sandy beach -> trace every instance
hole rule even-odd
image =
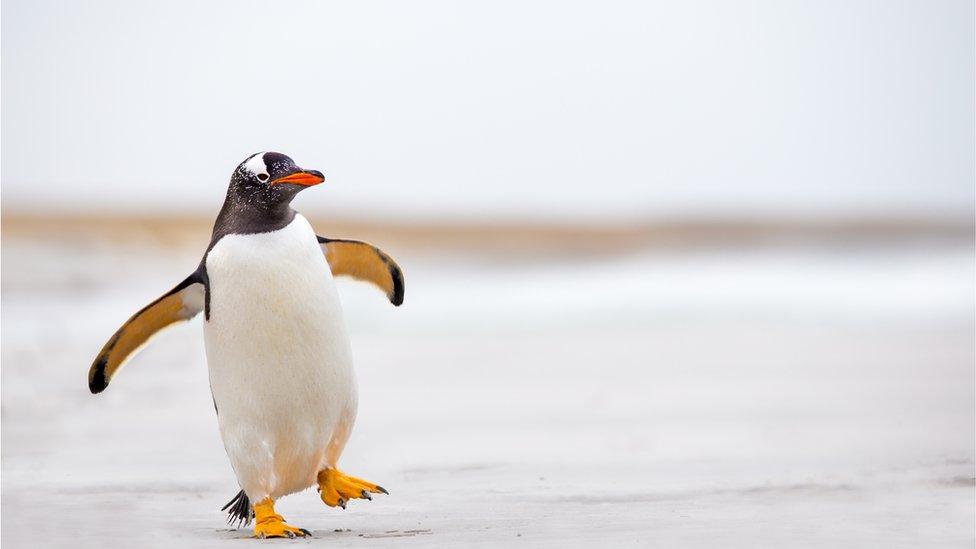
[[[479,247],[477,235],[458,236],[454,247],[375,229],[367,236],[397,258],[408,277],[405,306],[394,310],[375,289],[352,282],[340,283],[357,363],[361,402],[357,427],[341,463],[347,472],[382,483],[392,495],[351,503],[346,511],[326,508],[312,490],[283,499],[278,509],[290,522],[313,531],[314,539],[278,542],[315,546],[588,546],[731,547],[971,547],[974,542],[974,258],[971,238],[949,235],[768,240],[662,245],[643,240],[603,253],[578,252],[558,235],[515,254],[503,246]],[[200,318],[165,332],[128,365],[105,394],[92,396],[85,385],[88,365],[104,341],[127,316],[184,277],[196,264],[207,234],[178,237],[145,229],[56,231],[5,223],[3,241],[2,368],[2,543],[8,547],[243,547],[250,530],[229,528],[219,509],[238,489],[221,444],[209,392]]]

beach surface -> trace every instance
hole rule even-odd
[[[325,547],[426,546],[856,547],[972,547],[975,540],[974,256],[971,238],[933,236],[776,242],[654,246],[642,242],[597,254],[600,245],[525,246],[510,254],[503,244],[479,247],[477,235],[462,235],[447,248],[378,232],[368,236],[397,259],[407,276],[405,305],[395,309],[371,286],[340,281],[359,376],[360,408],[356,428],[340,464],[345,471],[386,486],[391,495],[351,502],[346,510],[326,508],[313,490],[283,498],[277,509],[291,523],[311,530],[315,538],[274,542]],[[200,317],[166,331],[126,366],[104,394],[90,395],[86,383],[87,368],[103,343],[129,315],[184,278],[198,263],[207,234],[185,240],[133,226],[118,235],[47,231],[4,225],[2,269],[2,542],[5,547],[245,547],[250,530],[228,526],[219,508],[239,490],[220,441],[209,391]]]

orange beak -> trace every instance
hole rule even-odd
[[[273,180],[270,184],[288,183],[306,186],[311,186],[319,184],[324,181],[324,177],[319,171],[301,171]]]

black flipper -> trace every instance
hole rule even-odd
[[[253,511],[249,499],[244,491],[240,490],[220,511],[228,511],[228,523],[232,525],[237,521],[237,527],[250,525],[253,515]]]
[[[88,378],[89,388],[92,393],[99,393],[106,389],[114,374],[151,338],[162,329],[172,324],[191,319],[205,308],[207,299],[206,280],[200,268],[171,290],[136,313],[120,327],[104,346],[90,367]]]

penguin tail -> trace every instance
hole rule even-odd
[[[241,490],[225,505],[221,509],[221,511],[227,511],[228,515],[228,523],[232,525],[236,522],[238,527],[249,525],[253,516],[253,511],[249,499],[244,490]]]

